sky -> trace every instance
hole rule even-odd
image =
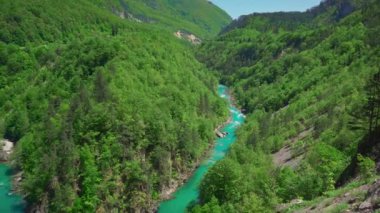
[[[250,14],[254,12],[264,12],[287,11],[304,11],[310,8],[319,4],[321,0],[210,0],[215,4],[222,8],[228,13],[235,19],[242,15]]]

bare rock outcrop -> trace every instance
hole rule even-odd
[[[380,208],[380,179],[376,181],[370,186],[370,187],[366,196],[366,200],[360,204],[359,209],[357,209],[361,212],[372,212],[375,210],[379,210]]]
[[[8,140],[0,140],[0,161],[8,161],[11,153],[12,153],[14,145],[13,142],[12,142]]]
[[[174,37],[175,36],[180,39],[184,39],[195,45],[198,45],[202,43],[202,40],[193,34],[182,30],[178,30],[178,31],[174,33]]]

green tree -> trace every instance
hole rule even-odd
[[[233,160],[225,159],[213,166],[210,170],[206,175],[200,187],[202,201],[207,202],[211,201],[214,195],[220,203],[221,202],[235,200],[240,200],[240,187],[239,180],[241,180],[241,176],[242,174],[240,169],[238,165]]]
[[[6,123],[5,132],[4,136],[9,139],[14,141],[18,141],[20,139],[25,135],[29,128],[30,122],[29,124],[29,119],[27,113],[24,109],[16,107],[6,118]]]
[[[81,181],[81,195],[74,208],[79,211],[94,212],[96,209],[100,201],[97,195],[101,179],[96,165],[95,158],[91,149],[88,145],[84,145],[81,149],[80,153],[81,167],[81,175],[80,173]]]

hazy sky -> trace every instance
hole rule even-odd
[[[263,12],[286,11],[303,11],[319,4],[321,0],[210,0],[215,4],[222,8],[227,12],[234,18],[237,18],[241,15],[249,14],[255,12]]]

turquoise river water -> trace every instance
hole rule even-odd
[[[228,87],[219,84],[218,91],[219,96],[227,100],[229,104],[229,109],[231,113],[231,122],[226,125],[220,132],[227,132],[228,134],[226,137],[217,139],[214,149],[211,156],[204,162],[198,167],[190,179],[181,187],[173,194],[173,199],[162,202],[159,207],[158,212],[161,213],[180,213],[185,212],[186,208],[192,203],[197,202],[199,198],[199,185],[202,179],[210,167],[216,162],[224,157],[228,150],[230,146],[236,139],[235,133],[239,125],[241,125],[244,121],[244,116],[237,108],[233,106],[231,98],[228,92]]]
[[[12,176],[11,169],[5,164],[1,164],[0,162],[0,213],[19,213],[24,212],[25,204],[21,196],[12,193],[11,190],[12,186],[11,185],[12,181],[11,180],[11,174]]]

